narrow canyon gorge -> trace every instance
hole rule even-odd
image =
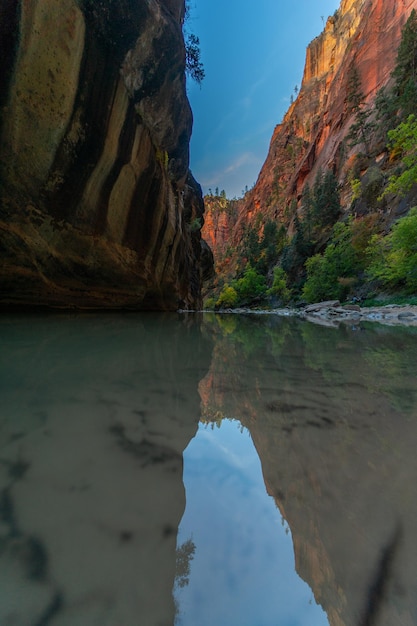
[[[267,156],[254,186],[240,199],[231,202],[227,210],[219,210],[218,203],[209,197],[203,235],[214,251],[216,257],[221,256],[229,245],[237,246],[248,226],[255,226],[271,219],[283,225],[291,237],[295,231],[293,203],[300,209],[300,203],[306,184],[312,187],[319,172],[331,171],[340,185],[342,209],[347,213],[352,201],[351,179],[353,170],[358,169],[357,175],[366,181],[372,174],[373,166],[382,166],[389,158],[375,128],[369,140],[374,157],[361,165],[363,145],[349,145],[348,136],[356,115],[349,105],[349,83],[352,67],[356,70],[363,96],[362,104],[372,110],[378,93],[383,88],[392,84],[392,73],[395,66],[402,30],[413,9],[417,9],[417,0],[387,2],[383,0],[342,0],[339,9],[328,19],[322,32],[307,46],[302,84],[283,119],[274,129]],[[389,222],[406,212],[416,201],[415,194],[405,200],[392,199],[377,210],[386,214]],[[366,214],[375,210],[374,206],[358,203],[355,213]]]

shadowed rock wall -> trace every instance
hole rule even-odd
[[[200,188],[188,171],[192,116],[185,90],[185,55],[182,31],[184,0],[101,0],[35,0],[29,3],[7,0],[0,10],[0,42],[6,61],[2,66],[1,125],[0,169],[0,221],[1,241],[0,295],[2,305],[31,305],[121,308],[168,309],[199,306],[202,275],[200,226],[203,210]],[[210,254],[205,250],[204,258],[210,265]]]

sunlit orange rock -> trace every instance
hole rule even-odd
[[[383,0],[342,0],[340,7],[327,21],[323,32],[310,43],[307,49],[302,84],[297,98],[273,133],[268,154],[255,186],[245,197],[241,204],[236,222],[231,228],[231,235],[236,243],[241,237],[245,225],[256,220],[260,213],[264,219],[277,219],[291,229],[291,214],[288,210],[293,199],[299,202],[305,183],[313,183],[318,170],[332,169],[342,184],[345,180],[351,157],[359,147],[347,148],[341,158],[341,147],[354,118],[347,113],[347,86],[349,70],[354,63],[360,77],[362,90],[367,104],[371,106],[378,90],[386,85],[395,66],[397,51],[401,38],[401,30],[413,8],[417,9],[417,0],[402,0],[394,3]]]

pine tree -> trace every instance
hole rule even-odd
[[[402,31],[402,36],[397,55],[396,66],[392,74],[395,81],[395,90],[401,112],[401,117],[405,118],[416,112],[417,104],[417,11],[413,9]]]
[[[185,59],[185,68],[186,74],[200,86],[205,76],[205,71],[201,59],[200,40],[195,34],[188,31],[186,24],[190,18],[190,5],[188,1],[185,4],[183,23],[184,31]]]
[[[314,199],[313,199],[309,184],[307,183],[303,190],[302,201],[302,205],[303,221],[305,225],[305,233],[308,240],[311,241],[313,236],[314,222],[313,216],[314,214]]]
[[[365,99],[362,89],[360,76],[356,65],[352,63],[348,71],[347,80],[347,96],[348,110],[350,113],[357,114],[362,107],[364,103]]]
[[[376,127],[375,123],[369,120],[372,112],[365,104],[365,96],[362,90],[361,81],[356,65],[352,64],[348,74],[348,87],[347,99],[349,112],[355,116],[355,120],[350,127],[347,137],[350,146],[354,146],[360,144],[364,145],[367,157],[370,152],[370,139]]]
[[[334,174],[329,169],[325,174],[323,180],[323,188],[321,201],[322,201],[321,213],[322,217],[322,222],[326,225],[333,225],[339,218],[341,209],[339,189],[337,180]]]
[[[320,170],[317,176],[314,184],[313,193],[313,214],[315,225],[319,228],[325,228],[334,224],[340,216],[341,207],[339,189],[337,180],[332,171],[328,170],[324,175]]]
[[[375,104],[377,127],[376,129],[379,136],[384,139],[387,131],[393,128],[397,125],[398,121],[396,114],[398,106],[397,104],[397,100],[391,90],[383,88],[378,91],[375,100]]]

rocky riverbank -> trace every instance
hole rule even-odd
[[[409,305],[388,305],[372,307],[361,307],[355,304],[342,305],[338,300],[311,304],[299,309],[289,308],[284,308],[268,310],[256,310],[244,308],[223,310],[219,313],[239,313],[274,314],[282,316],[294,316],[326,326],[336,326],[343,322],[355,324],[364,321],[377,322],[388,325],[394,325],[417,326],[417,306]]]
[[[350,304],[342,306],[339,301],[328,301],[309,305],[300,310],[296,314],[305,319],[326,325],[333,325],[342,322],[349,322],[353,323],[363,321],[370,321],[377,322],[389,325],[398,325],[417,326],[417,306],[405,305],[390,305],[371,307],[361,307],[358,305]]]

